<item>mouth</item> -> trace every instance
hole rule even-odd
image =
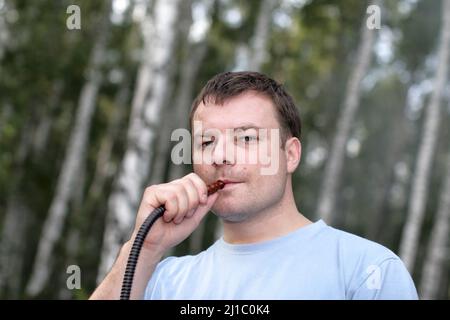
[[[234,188],[238,185],[244,183],[242,182],[229,180],[225,179],[221,179],[225,184],[224,188],[221,190],[218,191],[226,190],[230,190]]]

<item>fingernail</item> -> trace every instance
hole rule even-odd
[[[203,203],[207,202],[207,195],[203,194],[202,197],[202,201]]]

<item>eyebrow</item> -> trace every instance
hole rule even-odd
[[[244,124],[237,126],[239,127],[230,128],[226,128],[229,129],[238,130],[242,130],[244,131],[250,129],[254,129],[258,130],[259,129],[263,129],[263,128],[253,124],[249,123],[250,124]],[[202,137],[206,136],[202,133],[197,133],[199,134],[195,134],[194,137]],[[207,130],[210,128],[206,129]]]
[[[250,125],[242,125],[238,127],[235,127],[234,130],[240,129],[244,130],[251,129],[264,129],[260,127],[252,124],[248,124]]]

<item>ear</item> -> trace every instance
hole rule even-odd
[[[285,151],[287,168],[287,172],[289,173],[293,173],[299,165],[301,157],[301,143],[299,139],[295,137],[290,137],[292,138],[287,139],[285,145]]]

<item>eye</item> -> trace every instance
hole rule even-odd
[[[214,141],[205,141],[204,143],[203,141],[201,145],[203,148],[206,147],[212,143]]]
[[[206,139],[201,143],[201,147],[204,148],[208,146],[214,142],[215,140],[215,136],[211,136],[210,138],[208,137],[210,140],[206,140]]]
[[[247,143],[256,141],[259,139],[255,136],[251,135],[243,135],[236,138],[241,142],[243,142]]]

